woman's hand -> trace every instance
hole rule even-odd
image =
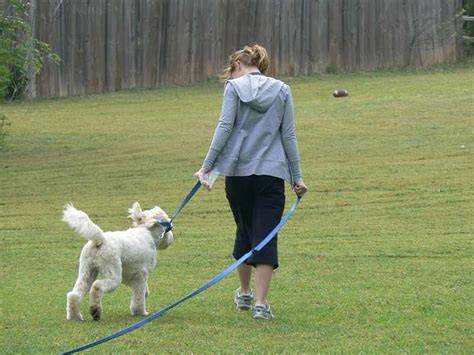
[[[293,190],[297,195],[298,197],[302,197],[307,191],[308,190],[306,185],[304,184],[303,180],[300,180],[293,185]]]
[[[209,170],[203,167],[199,169],[194,175],[201,183],[207,190],[210,190],[209,180],[205,176],[209,174]]]

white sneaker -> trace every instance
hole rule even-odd
[[[240,288],[239,288],[235,291],[234,302],[235,304],[237,309],[244,310],[250,310],[255,297],[253,292],[251,290],[250,293],[246,294],[240,292]]]
[[[255,305],[254,309],[253,310],[253,318],[259,320],[269,320],[273,318],[274,317],[271,310],[269,305],[268,304],[266,305]]]

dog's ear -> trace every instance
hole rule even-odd
[[[142,210],[140,204],[137,202],[135,202],[129,210],[129,217],[133,220],[135,225],[139,223],[141,220],[143,216],[142,215]]]

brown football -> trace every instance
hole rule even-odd
[[[337,98],[338,97],[345,97],[349,95],[348,91],[344,89],[338,89],[333,92],[333,96]]]

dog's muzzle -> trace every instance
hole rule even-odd
[[[165,234],[172,230],[173,229],[173,225],[171,221],[169,222],[158,222],[156,223],[162,225],[165,229],[164,234]]]

